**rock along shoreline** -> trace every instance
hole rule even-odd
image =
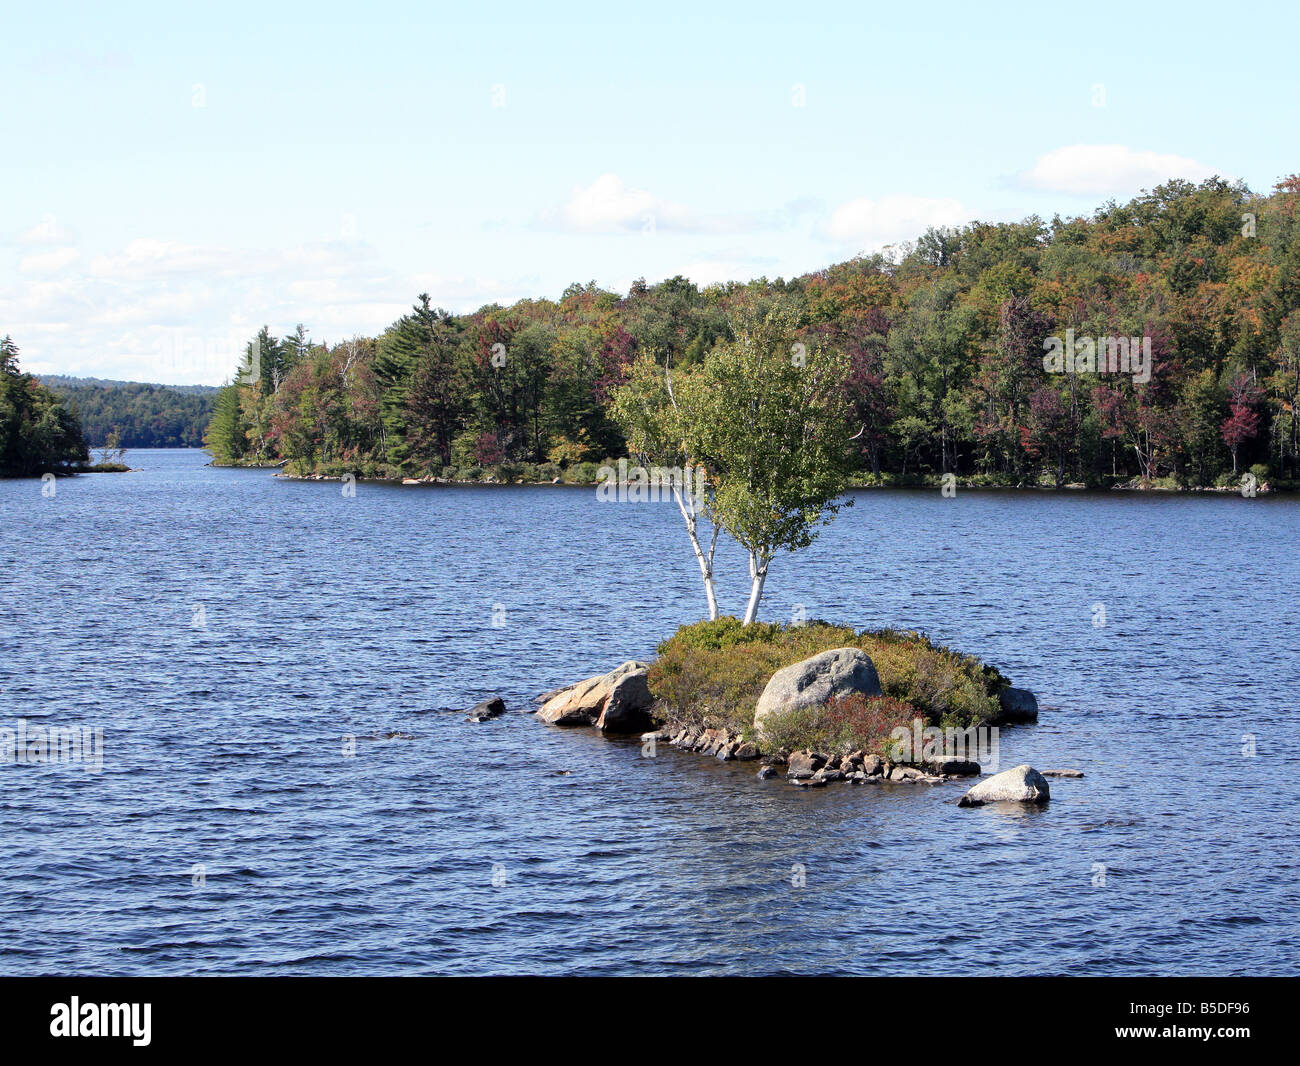
[[[807,750],[791,751],[764,745],[763,724],[776,714],[820,704],[849,693],[880,696],[881,686],[870,658],[856,648],[830,649],[774,673],[756,706],[754,734],[749,737],[724,726],[705,726],[658,718],[648,679],[649,664],[631,660],[606,673],[537,696],[536,719],[558,727],[592,728],[611,738],[638,739],[649,756],[661,744],[722,761],[755,762],[759,767],[754,777],[761,781],[782,777],[795,788],[819,788],[838,782],[850,784],[934,785],[980,777],[982,766],[972,758],[947,754],[897,761],[863,749],[839,754]],[[977,807],[989,803],[1047,804],[1051,789],[1045,777],[1082,778],[1079,770],[1052,770],[1041,772],[1026,764],[982,778],[959,799],[958,807]],[[1007,687],[998,694],[999,712],[986,726],[1019,725],[1038,721],[1037,699],[1029,690]]]

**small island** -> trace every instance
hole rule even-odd
[[[1046,802],[1051,793],[1043,776],[1028,766],[998,773],[999,727],[1037,722],[1038,704],[1032,692],[1012,687],[996,668],[933,643],[921,632],[859,631],[818,621],[796,624],[745,624],[726,616],[686,626],[659,645],[654,663],[629,661],[607,673],[541,695],[537,720],[562,727],[591,727],[612,738],[638,736],[648,756],[662,743],[724,761],[757,761],[759,781],[781,776],[797,787],[819,787],[834,783],[934,784],[996,771],[960,799],[964,807],[995,801]],[[1082,776],[1076,771],[1048,771],[1058,776]]]

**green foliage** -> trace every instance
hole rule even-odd
[[[63,472],[78,468],[88,462],[89,452],[81,427],[74,412],[67,407],[58,395],[18,367],[19,349],[7,334],[0,341],[0,474],[12,476],[29,476],[49,472]]]
[[[706,355],[700,371],[689,379],[689,401],[681,401],[689,413],[682,419],[687,452],[704,463],[715,486],[709,514],[764,567],[776,551],[804,548],[815,539],[817,528],[839,509],[835,501],[847,486],[848,426],[844,390],[849,365],[841,352],[799,341],[799,305],[783,301],[762,315],[742,316],[735,326],[736,340],[719,344]]]
[[[661,656],[678,650],[717,651],[748,643],[776,641],[783,630],[781,625],[757,623],[747,627],[735,616],[722,616],[714,620],[708,620],[681,627],[674,636],[660,643],[657,650]]]
[[[1204,486],[1234,468],[1221,428],[1231,412],[1229,385],[1243,374],[1259,392],[1237,424],[1251,430],[1236,444],[1239,469],[1267,463],[1274,486],[1300,479],[1300,177],[1288,177],[1268,196],[1215,178],[1197,185],[1173,180],[1124,204],[1108,203],[1089,216],[931,230],[896,258],[860,257],[797,279],[699,287],[679,276],[653,286],[638,280],[623,297],[590,284],[569,286],[559,301],[529,300],[455,317],[431,307],[426,296],[378,339],[357,338],[331,347],[309,343],[303,330],[282,342],[264,328],[251,345],[232,402],[218,398],[207,437],[216,457],[233,460],[380,463],[402,472],[552,461],[568,468],[625,451],[664,466],[706,456],[736,476],[716,504],[745,543],[797,547],[830,512],[840,459],[877,483],[923,482],[950,471],[967,484],[1109,485],[1134,479]],[[1097,372],[1047,374],[1042,342],[1068,329],[1080,336],[1150,337],[1155,365],[1150,383]],[[831,390],[807,391],[812,375],[795,376],[788,355],[795,339],[832,382],[847,362],[848,431],[812,432],[837,405]],[[661,399],[670,374],[680,407],[709,432],[694,440]],[[773,313],[785,320],[764,339],[761,328]],[[1241,231],[1246,212],[1258,219],[1253,236]]]
[[[213,414],[203,438],[204,443],[217,463],[234,464],[242,459],[247,451],[248,444],[241,411],[239,387],[233,383],[220,388],[215,401]]]
[[[567,483],[579,485],[594,485],[598,480],[599,464],[592,462],[582,462],[570,466],[563,472],[563,480]]]
[[[178,387],[131,382],[108,381],[42,374],[41,381],[68,402],[78,416],[88,443],[93,448],[103,448],[114,431],[118,433],[118,446],[125,448],[144,448],[201,447],[204,433],[213,416],[218,388],[200,386]]]
[[[897,728],[911,729],[918,713],[908,702],[888,696],[868,697],[854,694],[824,706],[803,708],[774,715],[764,719],[764,744],[774,750],[811,750],[826,754],[847,754],[858,751],[890,758],[893,754],[890,734]]]
[[[967,725],[991,718],[997,711],[997,692],[1007,684],[999,672],[976,659],[934,644],[924,634],[891,630],[861,632],[815,620],[804,624],[744,624],[732,616],[685,626],[658,646],[658,657],[650,668],[649,681],[662,717],[699,725],[707,718],[715,719],[742,733],[750,730],[757,700],[774,672],[824,651],[842,647],[858,647],[869,655],[876,667],[885,695],[907,706],[910,718],[919,716],[931,724]]]

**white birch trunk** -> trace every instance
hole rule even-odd
[[[703,549],[698,536],[698,514],[693,497],[688,493],[685,500],[679,488],[674,484],[673,489],[674,497],[683,516],[691,545],[702,575],[710,620],[717,620],[718,610],[713,565],[719,530],[714,526],[710,546],[707,552]]]
[[[749,564],[751,576],[751,592],[743,621],[744,625],[752,624],[756,619],[769,564],[771,558],[760,558],[757,553],[750,551]]]

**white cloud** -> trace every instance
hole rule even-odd
[[[759,230],[779,228],[789,223],[792,213],[790,208],[774,212],[748,212],[702,213],[642,189],[631,187],[615,174],[607,173],[599,177],[588,186],[575,186],[568,200],[558,208],[544,213],[541,220],[543,225],[581,233],[627,233],[724,234],[751,233]]]
[[[28,229],[19,233],[16,239],[16,243],[29,246],[40,245],[66,244],[74,238],[71,231],[59,224],[53,215],[45,215],[41,221]]]
[[[931,226],[957,226],[969,221],[969,213],[958,200],[947,198],[928,198],[905,195],[893,195],[877,199],[859,198],[843,204],[833,211],[825,227],[826,233],[834,240],[864,250],[877,249],[885,245],[919,237]]]
[[[336,241],[270,250],[187,244],[142,237],[85,259],[66,254],[72,249],[35,250],[20,262],[21,270],[0,281],[0,321],[22,349],[25,369],[182,384],[217,384],[236,370],[245,343],[265,323],[282,335],[303,321],[316,341],[334,342],[357,333],[373,336],[410,309],[417,292],[428,291],[436,303],[462,313],[495,298],[504,303],[539,292],[541,281],[535,276],[508,279],[428,274],[400,277],[377,268],[374,250],[364,243]]]
[[[400,282],[374,269],[372,249],[362,244],[334,242],[282,250],[251,250],[142,238],[83,260],[71,248],[40,249],[24,257],[10,280],[0,286],[0,320],[23,349],[23,365],[53,371],[176,383],[218,383],[234,372],[244,343],[264,322],[281,334],[302,320],[317,340],[336,340],[345,334],[378,332],[404,311]]]
[[[1021,182],[1030,187],[1047,191],[1087,196],[1134,194],[1144,188],[1152,188],[1173,178],[1201,181],[1217,173],[1213,168],[1187,157],[1132,149],[1120,144],[1077,144],[1053,150],[1039,157],[1033,166],[1021,176]]]
[[[615,175],[611,173],[597,178],[589,187],[575,187],[570,198],[561,210],[561,218],[571,227],[579,230],[604,232],[655,227],[657,215],[665,218],[678,216],[683,212],[678,206],[660,200],[647,191],[629,188]]]
[[[169,241],[143,238],[131,241],[121,253],[97,256],[90,264],[90,271],[93,275],[118,279],[160,279],[181,274],[229,272],[249,265],[246,258],[221,248],[192,246]]]
[[[64,247],[25,256],[19,261],[19,272],[26,274],[46,274],[58,272],[68,266],[79,258],[79,250],[69,247]]]
[[[195,320],[195,315],[210,303],[211,293],[204,289],[186,289],[188,290],[155,292],[132,299],[114,300],[101,308],[89,318],[90,323],[95,325],[116,326],[133,324],[150,325],[171,325],[182,326]]]

